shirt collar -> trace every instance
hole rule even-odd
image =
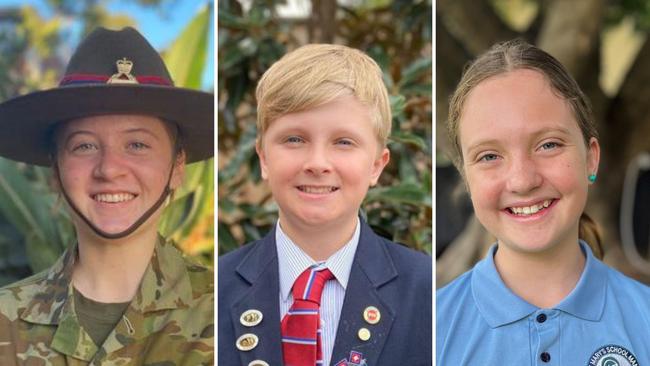
[[[294,282],[303,271],[312,266],[322,263],[314,260],[297,245],[284,233],[278,219],[275,235],[278,258],[279,275],[280,283],[280,292],[282,299],[288,299]],[[333,254],[324,262],[324,266],[330,270],[340,285],[345,289],[347,286],[354,257],[359,242],[360,232],[359,218],[357,222],[352,238],[346,244]]]
[[[477,264],[474,269],[471,281],[472,292],[479,311],[490,326],[494,328],[514,322],[525,317],[540,309],[522,299],[511,291],[503,282],[495,267],[494,256],[497,248],[495,244],[489,251],[488,256]],[[607,285],[607,267],[596,259],[588,245],[580,240],[580,246],[586,258],[585,268],[576,286],[567,297],[554,308],[583,319],[597,322],[601,317],[604,309]]]
[[[182,307],[192,299],[192,288],[188,272],[182,256],[172,243],[159,238],[150,262],[144,274],[138,290],[130,305],[142,313],[166,309],[172,309]],[[65,305],[73,299],[72,274],[77,255],[77,245],[66,251],[49,270],[45,278],[32,286],[38,286],[33,297],[21,314],[21,318],[32,323],[43,324],[58,324],[65,311],[72,308]]]

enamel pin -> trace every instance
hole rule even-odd
[[[133,62],[125,58],[116,61],[117,69],[117,73],[112,75],[107,82],[111,84],[139,84],[135,77],[131,75],[131,71],[133,67]]]
[[[370,331],[366,328],[360,328],[358,332],[358,336],[360,340],[364,341],[364,342],[369,340],[371,336],[371,335]]]
[[[349,356],[347,359],[343,359],[336,363],[335,366],[367,366],[366,359],[363,358],[363,354],[361,352],[355,351],[351,351]]]
[[[369,324],[373,325],[378,323],[379,322],[381,318],[381,314],[378,308],[377,308],[373,306],[369,306],[367,307],[366,307],[363,313],[364,320]]]
[[[268,366],[270,365],[266,362],[262,360],[254,360],[249,363],[248,366]]]
[[[262,320],[263,319],[263,315],[261,311],[254,309],[249,309],[242,313],[240,317],[240,323],[245,326],[248,327],[252,327],[258,325]]]
[[[237,348],[241,351],[249,351],[253,349],[257,346],[259,342],[259,338],[254,334],[250,333],[246,333],[241,336],[237,339],[236,344]]]

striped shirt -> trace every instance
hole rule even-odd
[[[331,358],[341,311],[355,253],[358,245],[360,233],[360,225],[357,217],[357,224],[352,237],[346,244],[326,260],[322,264],[331,271],[336,280],[328,281],[325,285],[321,298],[320,312],[322,333],[321,332],[323,364],[329,366]],[[276,240],[279,270],[280,289],[279,298],[281,320],[293,304],[292,287],[295,281],[304,270],[320,263],[315,261],[294,243],[282,230],[279,221],[276,225]]]

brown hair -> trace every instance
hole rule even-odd
[[[343,96],[352,95],[360,102],[369,108],[371,122],[379,142],[385,147],[391,128],[392,118],[387,90],[383,82],[382,71],[374,60],[361,51],[341,45],[323,44],[310,44],[299,48],[287,54],[269,68],[264,74],[259,82],[256,90],[258,143],[262,142],[261,137],[273,121],[286,114],[307,110],[325,104]]]
[[[595,126],[591,105],[577,83],[562,64],[551,55],[540,49],[519,39],[515,39],[494,45],[470,64],[465,70],[459,83],[450,101],[447,128],[452,145],[452,160],[463,176],[463,160],[459,137],[459,125],[465,102],[473,89],[486,79],[520,69],[527,69],[539,72],[549,83],[553,91],[569,104],[584,138],[584,142],[588,146],[591,138],[598,138],[598,133]],[[579,232],[579,237],[589,243],[596,256],[602,258],[602,239],[597,225],[584,211],[580,217]]]

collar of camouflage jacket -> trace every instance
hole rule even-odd
[[[138,290],[122,319],[105,341],[101,351],[109,353],[124,346],[126,341],[143,338],[159,330],[155,322],[146,317],[147,313],[170,309],[187,308],[192,302],[192,287],[183,257],[172,243],[158,240],[150,263],[146,270]],[[80,325],[74,309],[74,294],[71,277],[77,250],[76,246],[69,250],[52,266],[44,280],[39,284],[40,288],[20,315],[21,319],[31,323],[46,325],[58,325],[51,346],[58,351],[80,359],[90,360],[95,356],[99,349]]]

